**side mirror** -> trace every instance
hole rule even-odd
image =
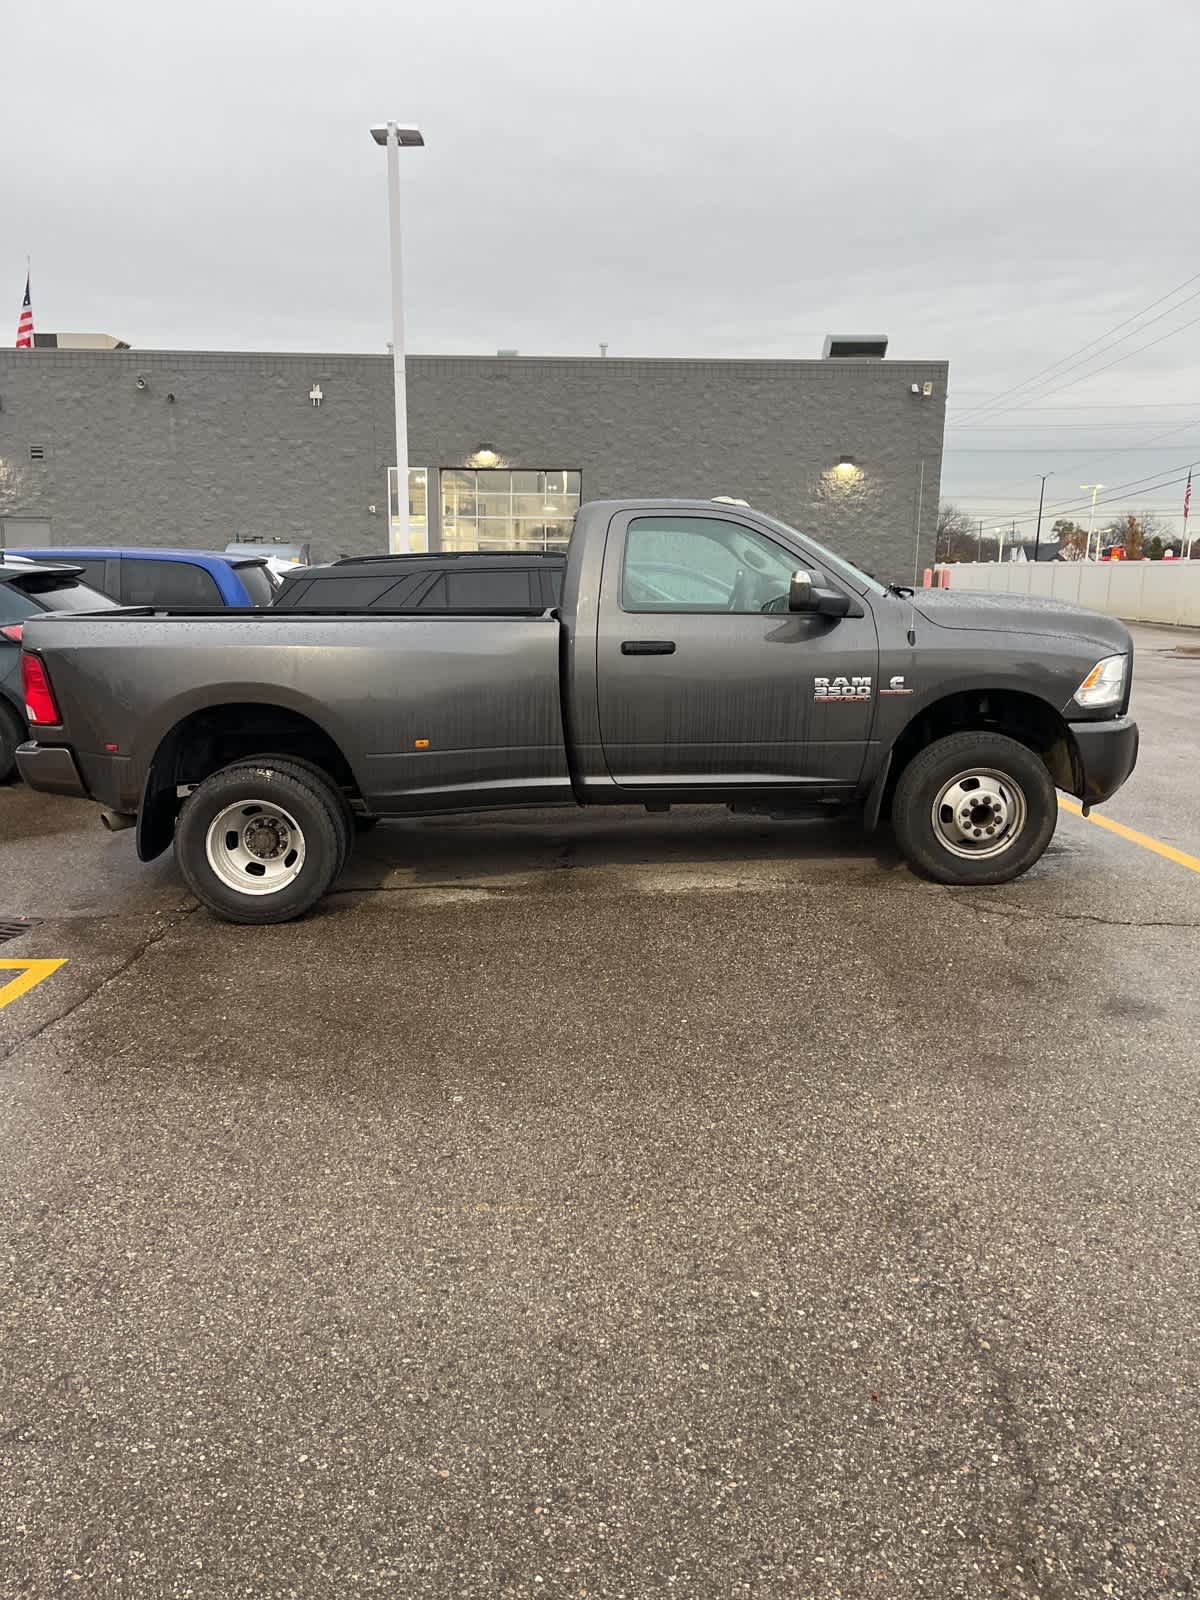
[[[788,609],[793,612],[811,611],[816,609],[813,598],[814,591],[811,573],[804,569],[797,569],[791,576],[789,590]]]
[[[790,612],[806,612],[837,618],[846,616],[852,610],[852,602],[848,596],[835,589],[815,586],[810,571],[799,569],[792,574],[789,587],[788,608]]]
[[[851,611],[851,602],[848,596],[834,589],[821,588],[814,591],[817,612],[822,615],[834,618],[845,617]]]

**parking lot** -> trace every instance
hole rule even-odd
[[[1165,630],[1139,629],[1133,710],[1142,727],[1142,761],[1127,788],[1089,822],[1064,809],[1052,849],[1028,877],[1003,889],[955,890],[924,883],[852,823],[774,823],[708,810],[663,817],[558,812],[394,825],[361,840],[338,891],[304,922],[261,930],[217,924],[188,897],[169,858],[140,867],[129,834],[105,835],[89,805],[0,789],[0,920],[40,919],[0,948],[0,960],[65,962],[0,1010],[3,1373],[0,1403],[0,1588],[8,1595],[264,1596],[1141,1596],[1191,1594],[1199,1580],[1200,1170],[1200,661]]]

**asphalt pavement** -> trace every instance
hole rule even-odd
[[[303,923],[253,930],[216,923],[188,897],[169,859],[140,867],[129,835],[104,835],[90,806],[0,789],[0,919],[42,919],[0,948],[0,961],[66,961],[0,1012],[0,1595],[154,1597],[819,1597],[1176,1596],[1200,1585],[1200,1141],[1200,818],[1200,658],[1174,654],[1178,635],[1140,628],[1134,702],[1144,739],[1138,772],[1105,812],[1124,835],[1064,811],[1047,857],[1018,884],[975,892],[928,885],[849,824],[762,822],[711,810],[676,815],[539,813],[386,826],[360,842],[337,893]]]

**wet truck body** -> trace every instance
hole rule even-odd
[[[25,664],[32,739],[17,756],[31,786],[93,799],[114,828],[136,823],[138,853],[147,860],[173,845],[188,883],[218,914],[250,922],[279,921],[307,910],[341,868],[354,828],[377,818],[547,805],[721,803],[778,814],[860,807],[867,827],[889,814],[903,852],[917,869],[948,883],[996,883],[1015,876],[1040,856],[1054,828],[1056,786],[1096,805],[1117,790],[1135,763],[1138,731],[1128,717],[1133,642],[1118,620],[1027,597],[897,589],[882,585],[802,534],[753,509],[696,501],[637,500],[584,505],[569,546],[560,605],[550,609],[442,613],[117,610],[92,617],[38,618],[25,628]]]

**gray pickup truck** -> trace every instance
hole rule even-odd
[[[31,787],[97,800],[109,827],[137,826],[138,855],[148,861],[171,845],[190,889],[218,916],[246,923],[282,922],[308,911],[341,872],[357,820],[558,804],[721,804],[774,815],[860,807],[869,829],[886,813],[908,863],[941,883],[976,885],[1008,882],[1037,862],[1055,830],[1058,786],[1091,805],[1111,797],[1134,768],[1139,735],[1128,715],[1133,641],[1119,621],[1042,600],[885,586],[794,529],[759,511],[704,501],[640,500],[590,503],[578,512],[558,606],[432,613],[115,610],[93,616],[39,617],[25,623],[23,673],[32,741],[18,750],[19,769]]]

